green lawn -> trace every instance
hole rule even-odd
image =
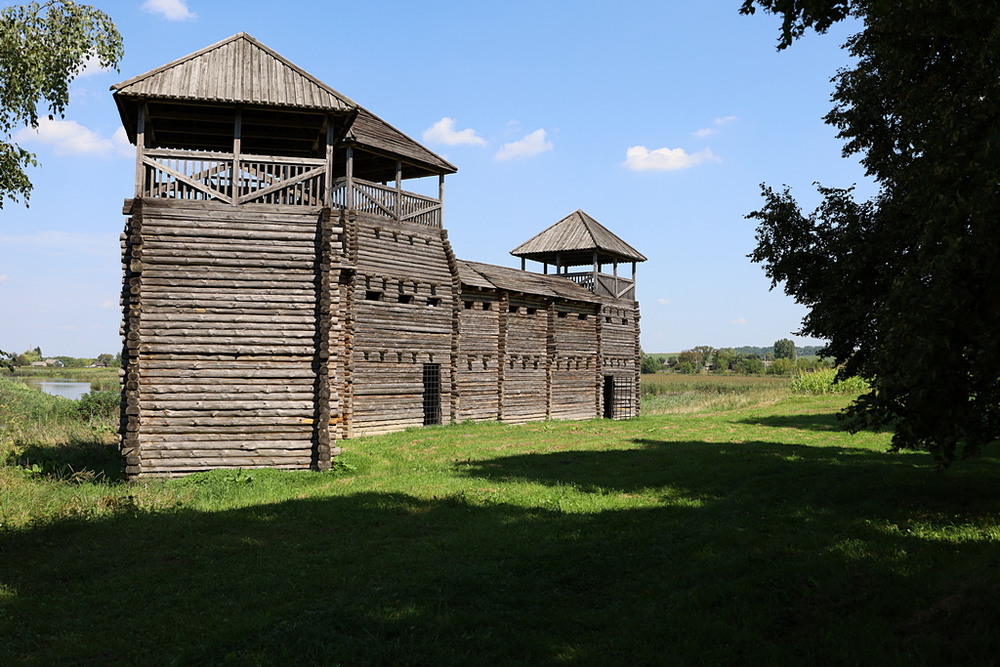
[[[219,472],[135,485],[58,473],[58,466],[32,466],[32,457],[76,456],[76,468],[104,470],[108,449],[101,442],[13,446],[0,475],[0,664],[331,664],[437,665],[994,664],[1000,651],[1000,463],[993,457],[963,463],[941,475],[924,454],[887,454],[888,433],[848,435],[833,416],[847,399],[745,391],[742,406],[727,408],[704,387],[680,409],[625,422],[553,422],[514,427],[497,424],[453,425],[345,442],[340,468],[330,473],[259,471]]]

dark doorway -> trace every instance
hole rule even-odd
[[[441,405],[440,364],[423,364],[423,413],[424,417],[423,422],[424,425],[436,425],[441,423]]]
[[[603,387],[603,417],[607,419],[614,419],[615,395],[615,387],[614,376],[609,375],[605,375]]]

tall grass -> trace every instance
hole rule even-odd
[[[837,369],[820,369],[812,372],[800,373],[793,376],[791,382],[791,389],[795,392],[803,394],[822,395],[832,394],[855,395],[868,391],[869,387],[868,383],[860,377],[851,377],[837,381]]]
[[[730,375],[689,375],[665,373],[642,375],[642,414],[682,414],[709,410],[714,411],[732,410],[757,405],[771,404],[788,396],[790,392],[790,381],[787,377]]]

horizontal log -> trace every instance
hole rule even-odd
[[[185,352],[195,354],[202,354],[223,353],[237,355],[249,355],[256,354],[265,355],[277,352],[284,354],[292,354],[311,355],[315,353],[314,347],[288,345],[282,346],[280,350],[276,350],[274,346],[266,346],[231,344],[213,344],[195,345],[161,344],[140,342],[136,347],[140,354],[155,354],[159,352]]]
[[[189,468],[191,472],[203,470],[232,467],[247,468],[274,467],[308,467],[311,462],[311,456],[299,456],[281,457],[251,457],[245,456],[211,457],[207,456],[196,458],[170,457],[158,457],[143,458],[143,473],[149,473],[154,472],[158,469],[166,469],[182,471]]]

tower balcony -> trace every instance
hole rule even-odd
[[[349,209],[399,222],[408,222],[434,227],[442,225],[442,203],[440,199],[405,191],[400,188],[352,177],[330,178],[328,162],[321,158],[276,156],[168,149],[147,148],[141,154],[136,195],[145,198],[164,198],[185,200],[218,201],[236,206],[247,204],[268,204]]]
[[[592,271],[584,272],[560,273],[558,275],[562,276],[600,296],[609,297],[615,299],[635,300],[635,280],[619,276]]]

